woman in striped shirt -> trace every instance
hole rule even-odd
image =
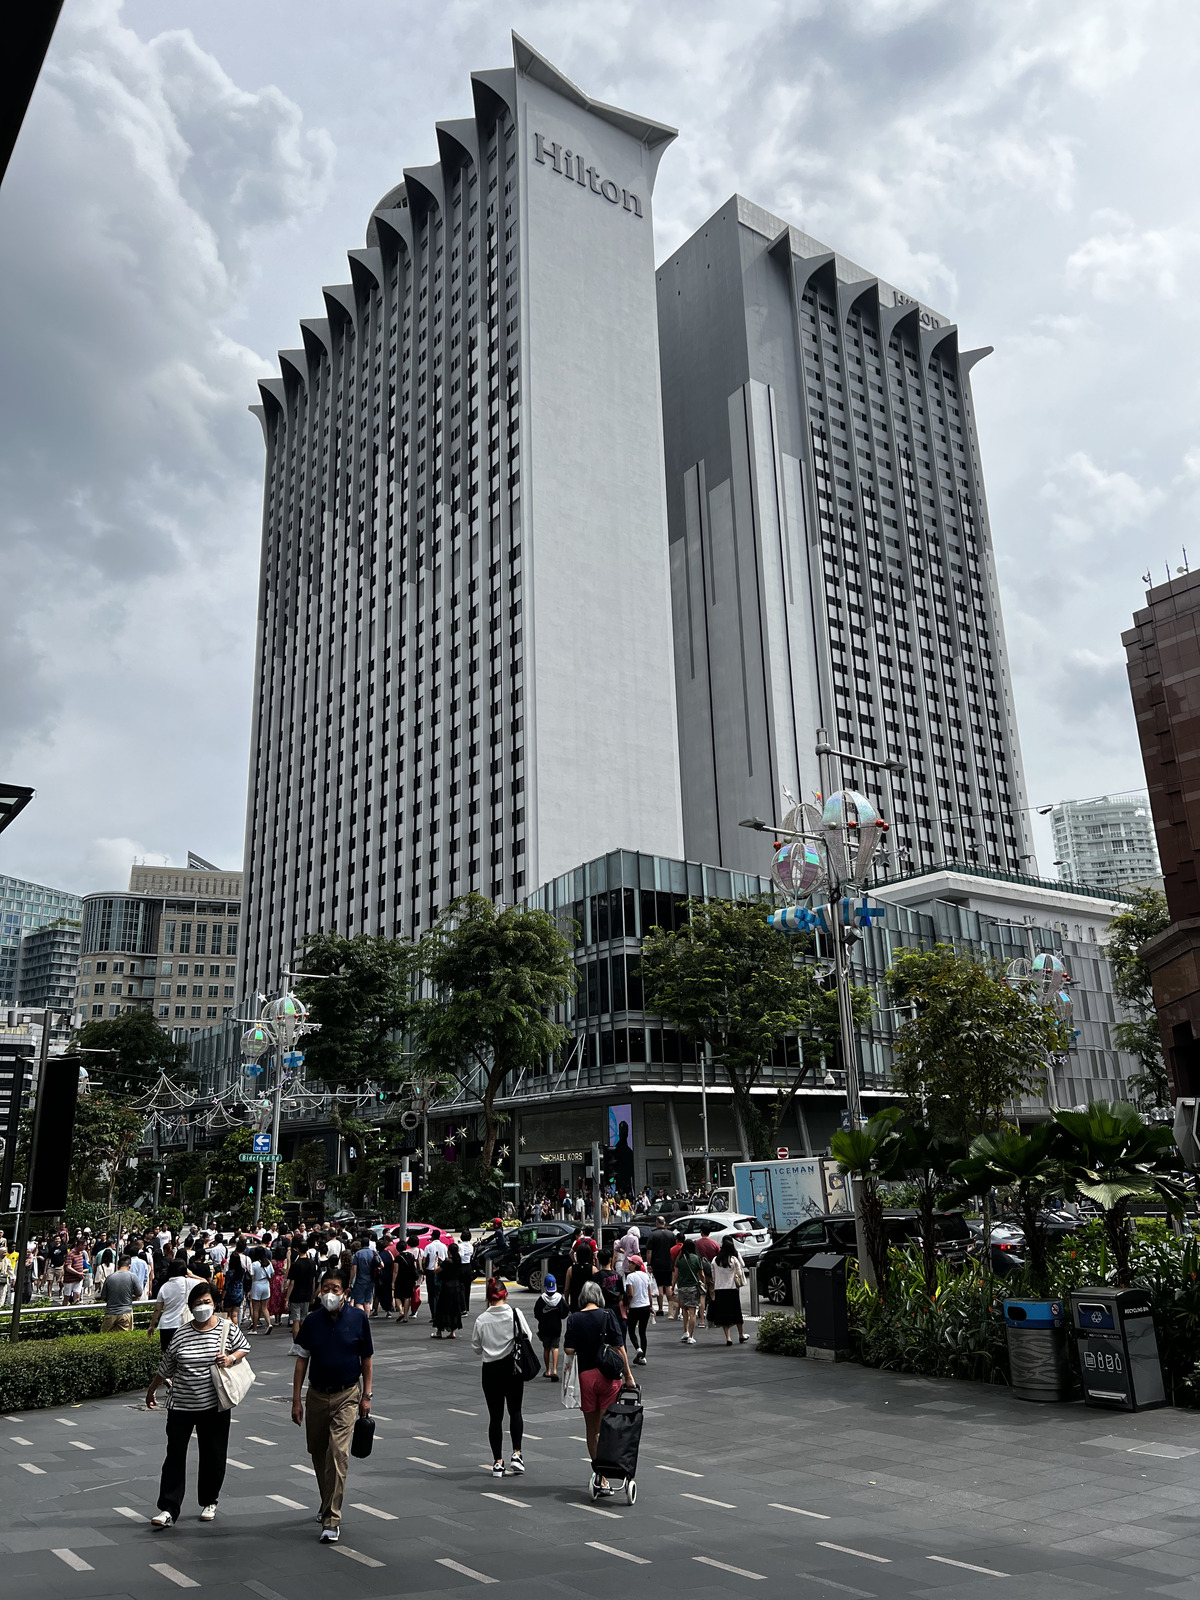
[[[186,1484],[186,1460],[188,1441],[195,1428],[199,1450],[198,1497],[202,1508],[199,1520],[213,1522],[225,1474],[231,1410],[220,1410],[212,1372],[213,1364],[229,1367],[245,1359],[249,1343],[238,1327],[216,1317],[212,1285],[201,1281],[187,1296],[193,1323],[180,1328],[164,1353],[158,1370],[146,1394],[147,1409],[156,1409],[155,1391],[164,1383],[170,1383],[167,1422],[167,1452],[161,1474],[158,1513],[150,1522],[155,1529],[165,1529],[180,1517]],[[220,1353],[224,1333],[225,1355]]]

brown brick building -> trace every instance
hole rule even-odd
[[[1172,926],[1143,947],[1152,974],[1165,1055],[1175,1095],[1200,1095],[1200,880],[1196,871],[1200,844],[1200,573],[1189,573],[1147,591],[1145,608],[1134,613],[1134,627],[1123,634],[1130,684]]]

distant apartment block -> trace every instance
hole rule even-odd
[[[73,1011],[75,1002],[76,977],[80,948],[80,921],[64,919],[25,933],[19,946],[16,982],[16,1003],[19,1008]]]
[[[1148,796],[1144,792],[1065,802],[1053,808],[1051,822],[1059,877],[1069,882],[1113,892],[1139,885],[1161,886],[1161,872]]]
[[[81,897],[66,891],[0,874],[0,1006],[11,1006],[17,1004],[17,974],[20,944],[25,935],[52,922],[79,919],[82,906]]]

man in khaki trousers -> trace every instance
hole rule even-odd
[[[321,1542],[336,1543],[340,1536],[340,1522],[351,1440],[356,1416],[370,1413],[373,1358],[373,1344],[368,1317],[358,1308],[347,1303],[341,1273],[335,1270],[326,1275],[321,1284],[319,1304],[304,1320],[295,1339],[298,1352],[293,1379],[292,1418],[297,1425],[306,1424],[306,1442],[316,1475],[321,1497]],[[307,1396],[301,1396],[306,1372],[309,1379]]]

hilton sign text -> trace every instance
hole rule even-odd
[[[554,172],[612,204],[619,205],[640,219],[644,215],[639,196],[609,179],[601,179],[598,169],[589,165],[585,166],[583,156],[546,139],[541,133],[534,133],[534,159],[537,164],[550,167]]]

